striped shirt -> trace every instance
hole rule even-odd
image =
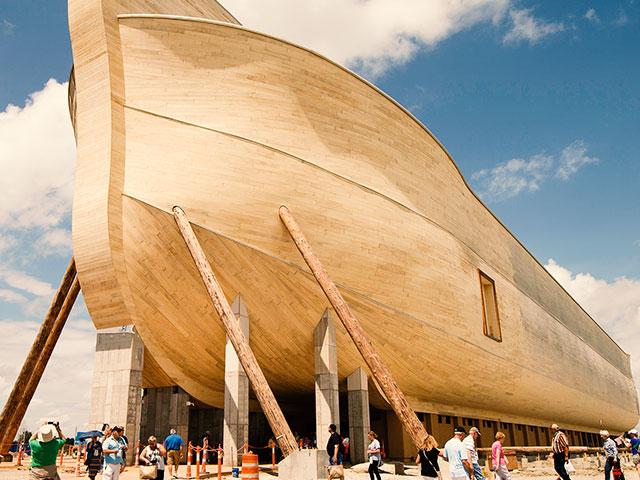
[[[561,431],[557,431],[552,441],[552,451],[555,453],[564,453],[568,447],[568,443],[566,435]]]

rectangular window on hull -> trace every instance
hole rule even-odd
[[[483,311],[483,330],[485,335],[499,342],[502,341],[496,294],[494,281],[483,272],[479,271]]]

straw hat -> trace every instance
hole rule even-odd
[[[41,442],[45,443],[50,441],[57,437],[57,431],[54,425],[48,424],[41,426],[37,434],[37,439]]]

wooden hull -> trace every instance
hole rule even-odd
[[[134,323],[151,357],[144,377],[149,385],[178,384],[201,401],[221,407],[224,393],[224,333],[171,215],[171,207],[179,204],[188,214],[229,299],[241,292],[248,305],[251,321],[251,345],[276,394],[293,396],[313,391],[313,329],[328,304],[277,217],[281,203],[289,207],[416,410],[534,424],[558,421],[578,429],[625,429],[638,420],[637,399],[627,356],[471,192],[449,155],[428,130],[399,105],[355,75],[310,51],[227,22],[233,21],[223,9],[204,11],[197,1],[142,2],[125,10],[116,1],[69,1],[76,82],[77,185],[73,221],[74,251],[87,305],[97,328]],[[495,280],[503,341],[499,343],[483,335],[479,269]],[[340,380],[363,363],[344,330],[338,329]],[[86,26],[88,17],[103,23],[108,34],[101,40]]]

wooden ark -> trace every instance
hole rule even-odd
[[[243,28],[229,12],[212,0],[68,0],[74,67],[70,100],[78,150],[73,222],[74,253],[86,303],[97,329],[134,323],[146,346],[145,381],[148,386],[179,385],[204,404],[223,406],[225,334],[172,216],[174,204],[185,209],[229,300],[242,293],[251,317],[251,345],[276,395],[283,397],[309,393],[314,389],[313,330],[328,304],[279,219],[278,206],[288,205],[415,410],[542,425],[557,421],[570,428],[593,432],[605,424],[611,430],[627,429],[638,420],[638,403],[628,355],[601,329],[471,191],[451,157],[428,129],[394,100],[352,72],[300,46]],[[341,381],[364,362],[343,329],[338,327],[339,371]]]

